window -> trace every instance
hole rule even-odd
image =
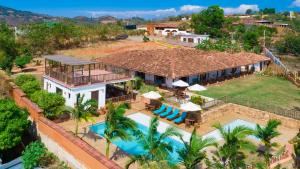
[[[71,98],[71,94],[69,92],[68,94],[68,98]]]
[[[62,91],[63,93],[62,89],[61,89],[57,87],[56,88],[56,93],[62,95]]]

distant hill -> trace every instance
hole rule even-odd
[[[0,22],[5,22],[10,25],[13,26],[17,26],[23,24],[38,22],[47,21],[57,21],[61,20],[66,19],[66,17],[56,17],[48,15],[35,13],[27,11],[18,10],[2,6],[0,6]],[[85,16],[77,16],[73,18],[68,18],[78,23],[116,23],[119,19],[115,17],[107,15],[103,16],[95,17],[94,18]],[[142,24],[146,22],[147,21],[142,18],[137,17],[133,17],[128,19],[123,19],[124,22],[130,24]]]
[[[61,19],[61,17],[54,17],[47,15],[34,13],[32,12],[18,10],[2,6],[0,6],[0,22],[5,22],[10,25],[12,26],[16,26],[22,24],[34,22],[49,21],[57,21]]]

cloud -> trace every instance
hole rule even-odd
[[[175,8],[170,8],[168,9],[149,10],[145,10],[127,11],[88,11],[87,13],[94,17],[102,16],[107,15],[113,16],[119,18],[124,18],[137,17],[154,18],[158,18],[170,16],[178,14]]]
[[[86,11],[87,14],[93,17],[97,17],[107,15],[113,16],[119,18],[123,18],[140,17],[149,19],[154,18],[161,18],[178,15],[181,14],[192,13],[196,13],[202,10],[208,8],[204,6],[194,5],[184,5],[179,8],[180,9],[170,8],[166,9],[148,10],[138,10],[118,11]],[[254,5],[242,4],[239,6],[234,8],[232,7],[223,7],[225,14],[241,14],[245,13],[247,9],[250,9],[254,11],[258,11],[259,9],[258,5]],[[295,0],[298,1],[300,6],[300,0]]]
[[[294,7],[300,7],[300,0],[296,0],[292,2],[291,6]]]
[[[247,9],[251,9],[253,11],[259,11],[259,9],[258,5],[250,5],[246,4],[242,4],[238,7],[235,8],[227,7],[222,8],[224,9],[224,13],[227,14],[243,14],[245,13]],[[300,1],[300,0],[297,0],[299,1]]]
[[[183,13],[191,13],[198,12],[206,8],[206,7],[195,5],[184,5],[180,7],[180,12]]]

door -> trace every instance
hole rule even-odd
[[[98,90],[96,91],[92,91],[91,94],[91,99],[95,100],[97,103],[98,105],[99,97],[99,91]]]

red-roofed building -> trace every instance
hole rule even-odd
[[[96,59],[96,61],[128,70],[134,75],[142,77],[144,80],[152,83],[169,87],[172,87],[172,82],[176,80],[181,79],[191,84],[208,82],[223,78],[228,78],[234,76],[238,76],[246,73],[250,73],[263,70],[267,66],[270,61],[270,59],[264,56],[252,53],[241,52],[241,53],[211,52],[207,52],[194,49],[189,49],[178,48],[174,49],[144,50],[134,51],[130,51]]]

